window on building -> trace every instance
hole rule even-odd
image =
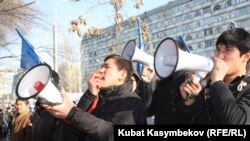
[[[195,26],[196,28],[202,26],[202,22],[203,21],[199,20],[195,22]]]
[[[176,29],[177,32],[182,32],[184,27],[184,25],[182,26],[177,26]]]
[[[237,22],[238,27],[245,27],[250,25],[250,19],[249,18],[245,18],[247,19],[244,19],[240,21]]]
[[[156,43],[153,43],[153,48],[155,48],[156,49],[158,45],[158,42],[154,42]]]
[[[175,22],[171,19],[169,20],[168,21],[168,25],[171,25]]]
[[[246,8],[250,8],[249,6],[247,7],[242,7],[237,10],[237,11],[240,16],[248,14],[248,9]],[[250,9],[249,12],[250,14]]]
[[[186,3],[186,8],[183,10],[190,9],[192,8],[192,6],[190,3]]]
[[[211,13],[211,7],[209,6],[205,7],[203,9],[203,14]]]
[[[192,36],[191,35],[187,35],[185,39],[187,41],[192,40]]]
[[[213,17],[208,17],[203,19],[203,24],[206,25],[210,25],[211,24],[213,20],[212,21]]]
[[[192,51],[193,49],[194,48],[190,45],[188,45],[189,50]]]
[[[197,38],[205,37],[204,36],[204,32],[202,31],[200,31],[196,33],[195,36]]]
[[[229,19],[234,17],[234,14],[232,13],[227,13],[226,18]]]
[[[189,13],[185,14],[184,19],[184,20],[188,20],[191,19],[191,16]]]
[[[235,23],[231,22],[230,22],[227,27],[227,29],[232,29],[236,27]]]
[[[156,33],[153,34],[153,39],[157,39],[158,34]]]
[[[200,5],[203,3],[203,0],[197,0],[193,1],[193,2],[195,6]]]
[[[150,48],[148,44],[146,44],[145,47],[145,48],[147,52]]]
[[[202,45],[199,43],[197,46],[199,49],[202,48]]]
[[[197,17],[201,15],[201,14],[200,10],[197,10],[196,12],[195,10],[194,17]]]
[[[236,0],[236,4],[238,4],[246,1],[248,0]]]
[[[157,20],[157,15],[154,15],[150,16],[151,21],[153,22]]]
[[[222,33],[223,32],[223,28],[219,26],[215,28],[215,33]]]
[[[110,47],[109,50],[110,53],[113,53],[114,51],[114,47]]]
[[[209,40],[205,41],[205,48],[214,46],[214,39]]]
[[[164,32],[164,36],[168,36],[168,30],[165,30]]]
[[[211,28],[206,29],[204,31],[204,35],[207,36],[214,34],[213,33],[213,29]]]
[[[176,16],[175,19],[176,24],[177,23],[182,21],[183,20],[183,16],[181,14],[180,16]]]
[[[162,38],[164,34],[164,32],[159,32],[158,34],[158,38]]]
[[[215,17],[215,22],[218,22],[222,20],[221,16],[217,16],[219,17]]]
[[[226,3],[226,7],[228,7],[232,6],[232,0],[228,0]]]
[[[217,4],[216,6],[215,4],[213,11],[216,11],[221,9],[221,5]]]
[[[210,51],[208,51],[206,52],[206,56],[209,57],[216,55],[215,54],[214,50]]]
[[[135,23],[130,23],[129,28],[131,29],[135,27]]]

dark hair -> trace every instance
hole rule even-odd
[[[108,56],[103,60],[106,61],[109,59],[114,59],[116,64],[118,68],[118,70],[123,70],[123,68],[126,72],[127,70],[127,77],[125,78],[125,82],[126,82],[130,81],[133,73],[133,69],[131,61],[130,61],[126,59],[120,55],[114,54],[112,54]]]
[[[240,52],[240,55],[242,55],[246,53],[250,50],[250,34],[245,29],[241,28],[232,28],[234,29],[230,29],[222,33],[218,38],[216,44],[216,46],[220,44],[224,44],[227,48],[231,45],[232,45],[238,48]]]
[[[182,50],[185,51],[185,47],[184,44],[182,44],[179,40],[175,40],[177,47]]]

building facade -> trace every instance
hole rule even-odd
[[[14,99],[12,83],[13,83],[14,75],[16,74],[17,70],[15,69],[0,69],[0,108],[4,108],[5,106],[5,108],[11,104],[12,104]]]
[[[159,43],[167,37],[171,37],[177,39],[178,36],[183,36],[187,44],[193,53],[208,57],[213,55],[217,38],[222,32],[235,27],[242,27],[249,31],[250,31],[250,0],[175,0],[153,10],[145,12],[139,16],[141,20],[148,24],[149,27],[147,31],[152,35],[152,39],[145,43],[145,50],[148,54],[153,55]],[[138,42],[138,28],[137,23],[132,23],[128,20],[121,23],[123,29],[118,35],[114,34],[114,26],[109,27],[104,29],[100,35],[93,37],[84,37],[82,41],[81,52],[81,59],[83,91],[85,91],[88,78],[91,73],[100,66],[106,56],[113,53],[121,54],[122,50],[128,41],[134,39]]]

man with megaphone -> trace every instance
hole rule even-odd
[[[223,124],[250,125],[250,72],[248,66],[250,58],[250,34],[245,29],[239,28],[234,28],[224,32],[218,37],[216,44],[216,51],[215,56],[212,57],[214,64],[213,68],[208,77],[209,78],[205,86],[203,88],[199,81],[195,81],[196,76],[192,74],[180,87],[180,90],[183,101],[179,106],[177,110],[179,110],[179,117],[185,118],[187,124]]]
[[[62,130],[55,140],[59,141],[70,140],[103,140],[110,141],[114,140],[113,130],[113,125],[123,125],[144,124],[144,111],[142,102],[139,96],[132,92],[132,83],[131,79],[133,71],[132,64],[131,62],[119,55],[110,55],[105,58],[101,68],[94,72],[90,77],[88,81],[88,89],[82,97],[77,105],[76,105],[69,99],[67,95],[63,96],[63,104],[53,106],[49,105],[43,105],[44,108],[54,116],[60,119],[66,120],[67,122],[64,127],[71,130],[64,131]],[[94,107],[91,105],[96,105]]]

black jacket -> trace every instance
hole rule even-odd
[[[132,88],[131,82],[125,84],[110,90],[103,91],[99,98],[101,98],[98,104],[97,109],[91,114],[85,111],[89,108],[90,104],[83,104],[86,103],[91,103],[95,96],[94,96],[87,90],[84,95],[79,102],[77,107],[72,108],[67,118],[72,124],[68,127],[73,129],[73,133],[74,137],[77,137],[77,140],[85,141],[96,140],[110,141],[114,140],[113,131],[113,125],[126,125],[143,124],[144,120],[144,112],[143,105],[141,100],[137,94],[131,92]]]
[[[249,83],[250,81],[250,77],[241,76],[243,77],[237,77],[231,84],[227,85],[222,81],[218,81],[209,86],[210,82],[208,84],[197,98],[196,102],[190,106],[185,106],[184,104],[180,104],[179,111],[179,116],[185,117],[187,124],[220,124],[241,125],[250,124],[250,85],[248,84],[241,90],[238,89],[239,84],[243,81]]]
[[[155,91],[154,89],[151,105],[149,106],[147,115],[150,116],[155,115],[155,124],[180,124],[180,118],[179,120],[177,116],[176,109],[182,100],[180,93],[179,86],[185,81],[187,74],[184,72],[176,72],[168,78],[162,79],[158,82]]]

